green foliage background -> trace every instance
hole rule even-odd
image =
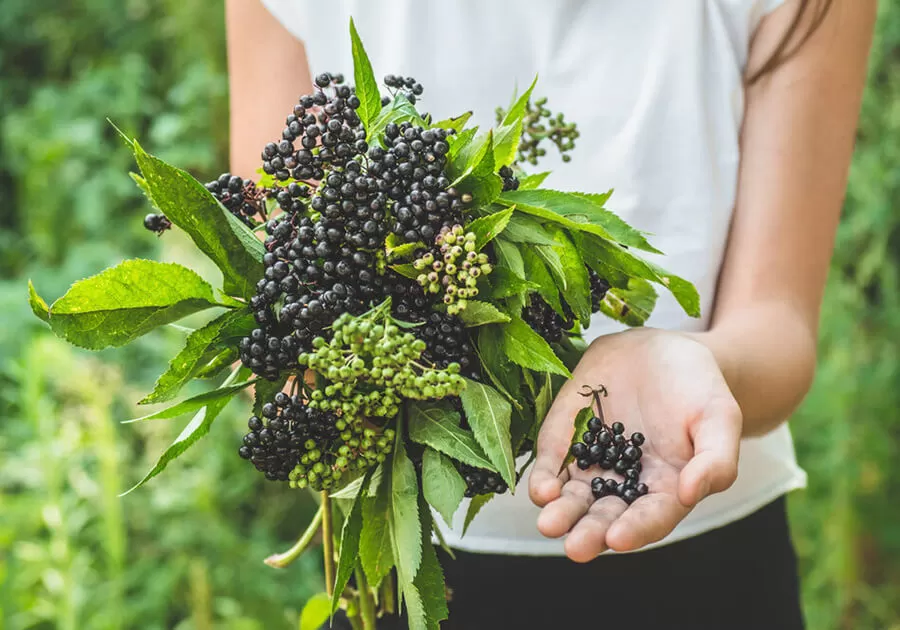
[[[264,566],[262,558],[291,544],[314,509],[306,496],[265,483],[234,455],[244,420],[237,405],[227,409],[201,447],[172,465],[165,475],[122,500],[116,495],[137,480],[182,427],[178,420],[122,427],[116,421],[137,415],[134,405],[177,347],[183,334],[174,329],[149,335],[128,348],[89,356],[55,339],[27,309],[25,283],[30,276],[44,296],[59,296],[70,282],[130,256],[181,260],[202,271],[210,269],[171,233],[159,242],[139,226],[147,207],[127,175],[133,159],[104,119],[108,116],[164,158],[205,177],[227,162],[227,93],[222,7],[202,0],[89,0],[68,4],[47,0],[4,0],[0,18],[0,494],[0,629],[125,629],[295,628],[299,608],[321,583],[315,553],[281,572]],[[819,371],[814,389],[792,423],[801,462],[810,474],[810,488],[790,497],[794,536],[801,559],[807,617],[811,630],[900,630],[900,482],[895,478],[900,432],[900,201],[900,4],[882,2],[856,157],[823,314]]]

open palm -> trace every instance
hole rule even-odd
[[[634,550],[665,537],[704,496],[730,487],[736,475],[741,425],[741,413],[710,351],[700,343],[680,333],[646,329],[606,336],[593,342],[573,374],[573,379],[561,390],[542,427],[537,443],[537,456],[528,487],[533,501],[543,508],[538,521],[540,531],[551,538],[567,535],[566,554],[575,561],[588,561],[608,548],[620,551]],[[623,479],[618,475],[595,466],[583,471],[573,464],[559,473],[573,434],[575,415],[587,402],[579,393],[584,385],[596,387],[602,384],[610,394],[602,400],[606,423],[623,422],[629,435],[637,430],[644,434],[641,480],[650,491],[629,506],[616,495],[594,500],[590,482],[596,477]]]

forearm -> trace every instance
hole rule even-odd
[[[266,143],[280,140],[285,118],[290,114],[300,95],[313,92],[304,46],[279,23],[258,0],[226,0],[230,102],[230,171],[246,178],[258,179],[256,171],[261,163],[260,155]]]
[[[815,370],[816,356],[816,331],[809,326],[808,319],[798,309],[786,303],[771,303],[736,312],[717,322],[709,331],[689,335],[710,349],[717,361],[730,388],[742,411],[744,436],[757,436],[769,432],[785,421],[801,402],[811,386]]]

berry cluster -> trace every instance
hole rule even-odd
[[[575,141],[580,135],[574,123],[567,123],[562,113],[555,115],[546,107],[548,98],[544,97],[528,103],[523,123],[521,140],[518,149],[518,161],[536,165],[540,157],[546,156],[546,149],[541,146],[544,140],[549,140],[555,145],[561,156],[563,162],[568,162],[572,159],[569,153],[575,148]],[[498,124],[502,121],[506,113],[502,108],[498,108],[496,112]]]
[[[332,326],[333,337],[330,343],[321,336],[313,340],[314,352],[300,354],[298,362],[324,376],[328,383],[325,388],[313,392],[311,406],[352,416],[363,416],[369,418],[390,418],[397,414],[402,398],[419,400],[436,399],[458,395],[465,385],[458,364],[451,363],[444,369],[430,367],[420,362],[427,343],[410,333],[402,331],[389,314],[390,301],[386,301],[363,316],[355,317],[347,313],[338,317]]]
[[[609,282],[588,266],[592,306],[592,312],[596,313],[600,310],[600,306],[604,298],[610,287]]]
[[[247,421],[250,432],[245,435],[239,453],[242,458],[250,460],[258,470],[264,473],[268,480],[287,481],[290,473],[304,456],[317,462],[341,433],[337,426],[338,418],[332,414],[309,408],[297,396],[291,397],[280,391],[272,401],[263,405],[261,412],[262,418],[254,415]]]
[[[468,332],[459,317],[434,309],[440,301],[431,295],[423,294],[420,287],[413,281],[394,275],[388,293],[392,296],[392,315],[403,321],[420,325],[409,331],[427,344],[421,357],[439,368],[444,368],[453,363],[460,365],[460,374],[469,378],[478,378],[480,373],[478,358]]]
[[[566,303],[561,302],[568,317],[564,318],[536,293],[530,296],[530,304],[523,310],[523,318],[538,334],[551,343],[560,341],[564,332],[571,329],[575,325],[574,316]]]
[[[422,85],[416,81],[413,77],[404,77],[391,74],[385,76],[383,80],[385,85],[395,93],[400,93],[412,104],[416,104],[417,97],[422,95],[424,90]],[[382,98],[382,105],[385,106],[391,102],[391,98],[387,96]]]
[[[591,418],[580,442],[575,442],[569,451],[582,471],[596,465],[605,470],[612,470],[625,478],[623,482],[597,477],[592,480],[592,492],[597,499],[607,496],[619,496],[627,503],[631,503],[649,491],[648,486],[640,481],[642,451],[641,446],[645,441],[644,435],[638,432],[633,433],[629,439],[625,435],[625,426],[620,422],[616,422],[609,426],[604,422],[600,395],[606,395],[606,389],[601,386],[587,394],[594,397],[598,415]]]
[[[361,423],[348,423],[338,419],[336,426],[340,432],[339,441],[334,442],[330,451],[321,451],[314,449],[302,455],[299,462],[290,472],[288,478],[292,488],[310,488],[317,491],[330,489],[336,485],[348,471],[362,471],[385,461],[387,455],[392,451],[395,432],[391,429],[387,429],[382,432],[370,427],[363,427]]]
[[[515,176],[513,171],[509,166],[504,166],[499,169],[498,174],[503,181],[502,192],[518,190],[519,184],[519,180]]]
[[[206,189],[225,207],[234,215],[249,225],[253,225],[252,218],[258,215],[265,217],[265,191],[257,188],[251,180],[238,177],[229,173],[224,173],[215,180],[205,184]]]
[[[470,498],[483,494],[504,494],[509,488],[498,473],[485,469],[473,467],[463,463],[458,463],[458,469],[466,484],[465,497]]]
[[[146,215],[143,222],[144,227],[148,230],[156,233],[160,235],[165,231],[171,228],[172,224],[170,220],[163,214],[155,214],[151,213]]]
[[[417,276],[417,281],[427,293],[436,294],[443,292],[442,300],[451,316],[465,309],[468,299],[478,295],[477,283],[479,276],[489,274],[492,270],[487,254],[476,252],[476,234],[471,232],[466,233],[463,227],[457,224],[451,228],[443,227],[435,240],[440,258],[430,251],[415,260],[413,265],[416,270],[424,272]]]

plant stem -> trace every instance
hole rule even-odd
[[[359,601],[360,613],[364,630],[375,630],[376,617],[374,601],[371,590],[364,573],[361,569],[356,569],[355,573],[359,597]]]
[[[321,495],[322,500],[321,504],[321,508],[323,516],[322,520],[323,540],[324,568],[324,573],[326,584],[326,594],[332,598],[335,581],[334,544],[333,518],[331,500],[327,492],[322,490]]]
[[[394,606],[395,602],[395,598],[393,577],[393,573],[389,572],[382,582],[382,593],[381,597],[383,610],[387,614],[393,614],[395,610]]]
[[[264,560],[265,564],[275,568],[285,568],[303,553],[318,531],[323,519],[323,509],[321,506],[307,528],[298,541],[288,550],[279,554],[273,554]]]

